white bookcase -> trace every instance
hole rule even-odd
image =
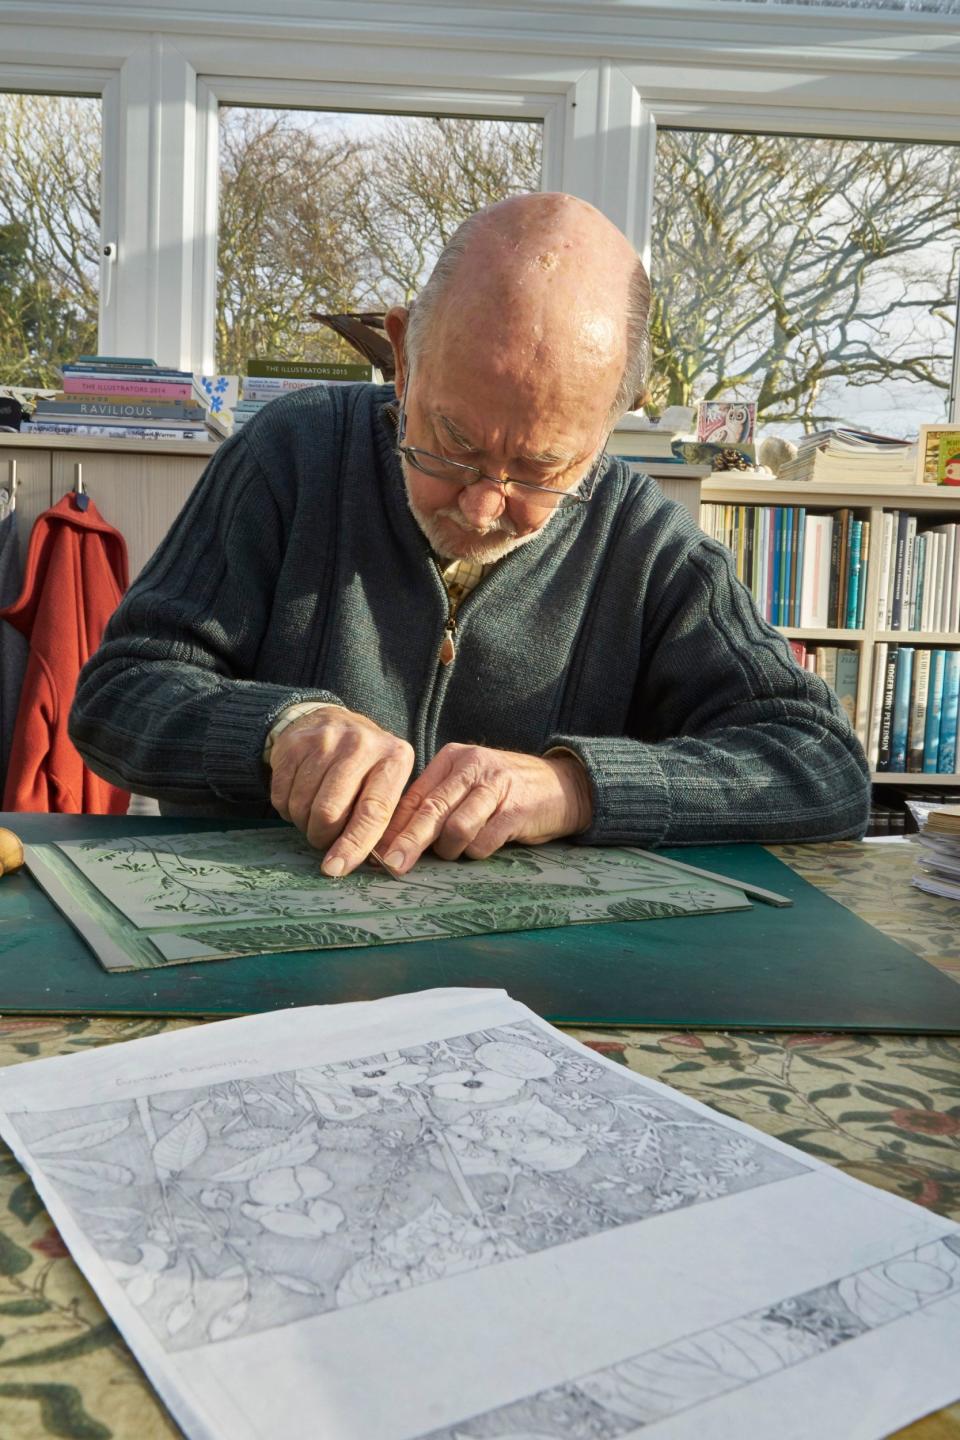
[[[960,523],[960,490],[914,485],[852,484],[841,485],[813,482],[788,484],[734,473],[712,475],[701,483],[702,502],[750,505],[791,505],[826,512],[848,507],[871,524],[871,550],[868,561],[864,627],[860,629],[820,629],[777,627],[789,638],[812,644],[846,645],[860,650],[856,711],[856,729],[863,738],[867,733],[872,692],[874,642],[889,642],[933,647],[960,646],[960,632],[884,631],[876,626],[879,584],[879,540],[884,510],[901,510],[936,519],[943,523]],[[939,789],[960,786],[960,774],[873,773],[874,783]]]

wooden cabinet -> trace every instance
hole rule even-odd
[[[28,448],[19,443],[8,444],[8,440],[19,442],[19,436],[0,436],[0,489],[11,493],[16,483],[17,528],[22,562],[25,558],[30,533],[36,517],[50,505],[52,492],[50,452],[32,446]]]
[[[166,534],[217,447],[215,442],[196,442],[186,449],[186,442],[105,441],[72,437],[9,435],[0,446],[0,488],[9,483],[11,461],[17,465],[17,504],[21,547],[24,557],[31,527],[38,514],[75,487],[79,465],[84,486],[107,521],[123,534],[128,547],[131,580],[135,577]]]

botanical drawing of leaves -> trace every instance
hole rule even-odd
[[[166,1317],[166,1327],[168,1335],[175,1335],[185,1328],[193,1319],[195,1311],[195,1302],[191,1292],[173,1306],[172,1306]]]
[[[35,1152],[42,1155],[65,1153],[88,1148],[110,1141],[129,1127],[130,1117],[125,1116],[72,1127],[49,1135],[34,1145]]]
[[[208,1328],[208,1338],[212,1341],[218,1341],[228,1338],[236,1333],[244,1323],[249,1309],[249,1297],[245,1296],[237,1302],[213,1317]]]
[[[191,1111],[159,1139],[153,1148],[153,1159],[158,1171],[177,1174],[188,1168],[205,1152],[208,1142],[208,1135],[202,1120],[195,1112]]]
[[[46,1166],[46,1173],[53,1179],[68,1183],[77,1188],[96,1193],[101,1192],[104,1186],[124,1186],[132,1183],[134,1178],[132,1170],[124,1166],[101,1161],[83,1160],[58,1160]]]
[[[295,1293],[310,1295],[319,1295],[323,1293],[322,1287],[301,1277],[278,1273],[271,1273],[270,1278],[281,1287]]]
[[[223,1134],[222,1138],[233,1148],[244,1150],[257,1150],[282,1142],[288,1134],[281,1127],[260,1126],[249,1126]]]
[[[253,1153],[212,1178],[222,1181],[246,1181],[269,1170],[284,1166],[294,1166],[310,1160],[320,1146],[315,1126],[309,1125],[293,1133],[285,1140],[262,1151]]]

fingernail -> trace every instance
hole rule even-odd
[[[406,855],[400,850],[395,850],[385,857],[386,864],[392,868],[398,870],[402,869],[406,862]]]
[[[323,873],[332,878],[337,878],[341,876],[345,869],[345,861],[339,857],[324,860],[321,867]]]

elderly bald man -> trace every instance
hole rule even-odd
[[[577,836],[586,843],[670,844],[726,840],[833,839],[863,834],[870,795],[865,757],[830,689],[799,666],[733,575],[729,556],[646,478],[603,454],[610,431],[646,378],[649,284],[627,240],[594,208],[566,195],[539,194],[511,199],[473,216],[458,230],[412,309],[393,308],[385,320],[397,363],[396,389],[354,386],[309,389],[272,403],[219,450],[176,524],[118,609],[79,683],[70,734],[92,768],[120,785],[159,798],[163,811],[224,816],[280,812],[321,849],[327,875],[349,874],[375,847],[404,872],[431,846],[443,858],[486,857],[505,844]]]

